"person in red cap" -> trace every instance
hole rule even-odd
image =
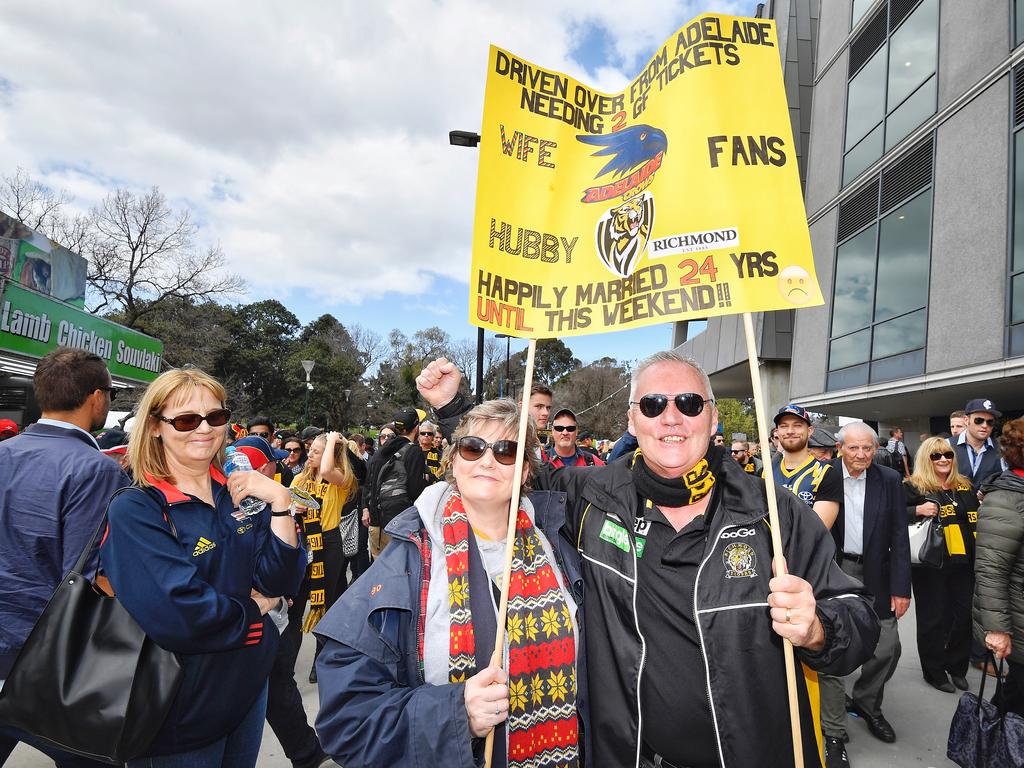
[[[19,429],[17,424],[13,421],[9,419],[0,419],[0,441],[3,441],[13,437],[19,434]]]

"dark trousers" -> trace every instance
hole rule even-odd
[[[1007,660],[1008,672],[999,695],[994,695],[991,700],[1002,710],[1013,712],[1024,717],[1024,665]]]
[[[30,734],[5,726],[0,726],[0,767],[4,764],[11,753],[20,741],[38,750],[54,761],[57,768],[110,768],[110,764],[92,760],[53,748]]]
[[[301,627],[306,603],[309,593],[309,583],[305,579],[288,612],[289,622],[280,639],[277,654],[269,676],[266,719],[280,742],[287,758],[296,766],[310,764],[322,751],[317,735],[308,722],[301,697],[294,676],[294,669],[302,638]]]
[[[913,594],[916,608],[917,642],[923,674],[928,679],[940,682],[945,680],[947,672],[954,676],[966,677],[971,647],[971,613],[973,590],[973,572],[968,564],[958,564],[936,569],[925,566],[915,566],[912,570]]]
[[[344,555],[340,529],[336,528],[329,531],[323,531],[324,582],[325,596],[325,611],[330,609],[347,588],[348,584],[347,572],[349,565],[355,566],[358,556],[350,558]],[[318,656],[324,644],[322,638],[316,637],[316,655]]]
[[[352,564],[352,579],[353,583],[357,579],[368,569],[370,564],[369,541],[369,529],[360,522],[358,529],[358,552]]]

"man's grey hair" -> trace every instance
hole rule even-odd
[[[424,420],[418,425],[421,432],[425,430],[431,430],[431,431],[435,430],[435,425],[428,420]]]
[[[845,445],[845,438],[848,433],[870,434],[876,447],[880,444],[877,432],[867,424],[863,422],[853,422],[842,427],[837,434],[837,440],[841,445]]]
[[[631,379],[629,400],[632,402],[636,400],[637,388],[637,382],[640,376],[649,368],[660,363],[671,362],[690,367],[701,379],[708,400],[714,400],[715,396],[708,376],[695,360],[672,350],[657,352],[640,361],[632,373]],[[678,392],[667,392],[661,394],[674,395]]]

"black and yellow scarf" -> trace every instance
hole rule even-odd
[[[698,461],[696,465],[680,477],[667,479],[657,475],[648,468],[639,447],[634,453],[631,466],[635,486],[640,496],[659,506],[670,508],[686,507],[699,501],[712,492],[715,482],[715,476],[720,469],[725,450],[717,446],[710,446],[704,457]]]

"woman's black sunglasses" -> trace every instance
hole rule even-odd
[[[224,409],[216,409],[204,415],[193,413],[182,414],[172,418],[167,418],[155,413],[157,419],[169,424],[178,432],[186,432],[196,430],[204,420],[209,426],[214,427],[224,426],[230,418],[231,414],[230,410]]]
[[[932,452],[930,455],[930,459],[933,461],[937,461],[943,458],[949,460],[953,460],[955,457],[955,453],[952,451],[947,451],[943,452]]]
[[[493,443],[488,443],[480,437],[468,436],[459,439],[457,445],[459,457],[468,461],[478,461],[485,453],[489,447],[495,459],[498,463],[505,465],[511,465],[515,463],[518,444],[513,440],[500,440]]]
[[[650,419],[656,417],[664,412],[671,398],[674,402],[676,407],[684,416],[695,417],[702,412],[706,403],[713,403],[715,400],[706,400],[701,394],[691,392],[676,394],[672,396],[661,394],[648,394],[641,397],[639,401],[631,401],[629,405],[638,405],[642,414]]]

